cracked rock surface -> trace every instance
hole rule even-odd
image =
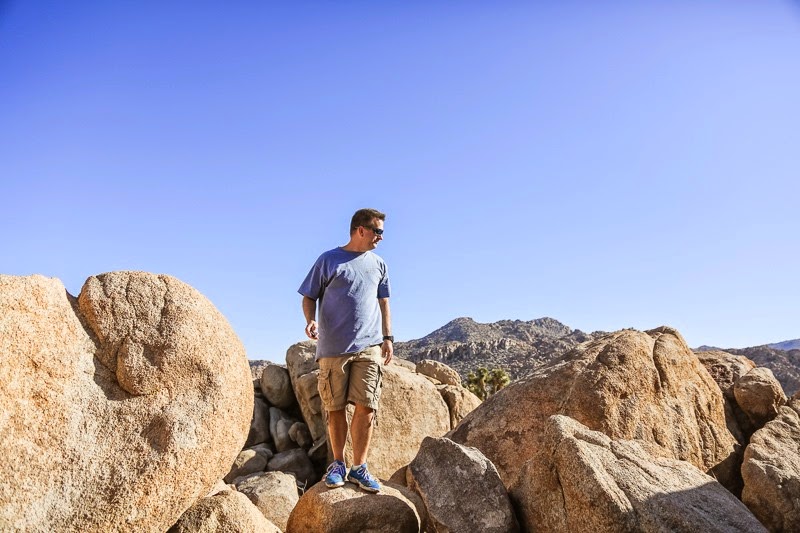
[[[0,349],[4,359],[0,369],[0,444],[4,453],[0,455],[0,529],[15,531],[71,530],[76,531],[166,531],[188,507],[205,494],[228,470],[247,437],[253,406],[252,380],[242,344],[220,312],[196,290],[173,277],[140,272],[115,272],[89,277],[77,299],[67,293],[60,280],[38,276],[21,277],[0,275]]]
[[[745,452],[742,470],[744,481],[743,500],[752,511],[773,531],[796,531],[800,522],[800,394],[796,394],[787,406],[780,407],[777,416],[754,434]]]
[[[441,533],[469,533],[479,531],[485,533],[512,533],[520,531],[506,490],[494,466],[476,449],[459,445],[447,438],[425,438],[417,455],[406,469],[406,482],[423,500],[428,516],[426,531]]]
[[[590,430],[569,417],[557,415],[546,420],[541,446],[535,458],[525,463],[520,477],[510,491],[522,522],[531,531],[547,532],[574,531],[591,531],[601,533],[696,532],[766,532],[766,530],[742,503],[715,480],[687,462],[655,456],[651,452],[660,453],[660,449],[645,442],[630,440],[613,440],[602,433]]]

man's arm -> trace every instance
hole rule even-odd
[[[379,305],[382,317],[382,331],[384,336],[392,336],[391,321],[391,315],[390,311],[389,298],[379,298]],[[393,342],[389,340],[384,340],[382,346],[382,353],[384,357],[384,363],[389,364],[393,357]]]
[[[304,316],[307,324],[305,330],[306,335],[311,339],[317,340],[318,336],[316,317],[316,300],[306,296],[302,296],[302,307]]]

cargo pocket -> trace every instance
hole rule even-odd
[[[334,399],[330,379],[331,370],[326,368],[327,369],[320,369],[318,377],[318,390],[323,407],[327,412],[333,407]]]

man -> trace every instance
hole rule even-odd
[[[383,238],[385,214],[373,209],[360,209],[351,218],[349,242],[344,246],[327,251],[318,258],[298,291],[303,296],[302,307],[306,322],[305,334],[312,339],[317,339],[316,358],[320,367],[318,387],[323,406],[328,415],[328,436],[334,459],[326,472],[325,483],[330,488],[343,486],[345,478],[370,492],[378,492],[382,486],[369,472],[366,460],[372,434],[372,424],[377,412],[381,391],[383,365],[391,362],[393,355],[393,342],[389,303],[390,287],[386,264],[379,256],[372,252]],[[348,429],[346,407],[349,402],[355,406],[350,429],[352,438],[354,463],[348,474],[344,460],[344,450]],[[319,300],[319,322],[316,321]]]

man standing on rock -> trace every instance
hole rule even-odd
[[[390,286],[386,263],[373,251],[382,239],[385,214],[373,209],[360,209],[351,218],[349,243],[325,252],[317,260],[298,291],[303,296],[302,306],[306,321],[305,333],[309,338],[317,340],[316,357],[320,367],[318,387],[323,406],[328,415],[328,436],[335,460],[327,469],[325,484],[330,488],[343,486],[345,478],[370,492],[378,492],[382,486],[369,472],[366,460],[381,392],[383,365],[391,362],[393,355],[393,341],[389,306]],[[348,474],[344,460],[344,450],[348,429],[346,407],[348,403],[356,405],[351,424],[354,463]],[[316,321],[319,300],[319,323]]]

